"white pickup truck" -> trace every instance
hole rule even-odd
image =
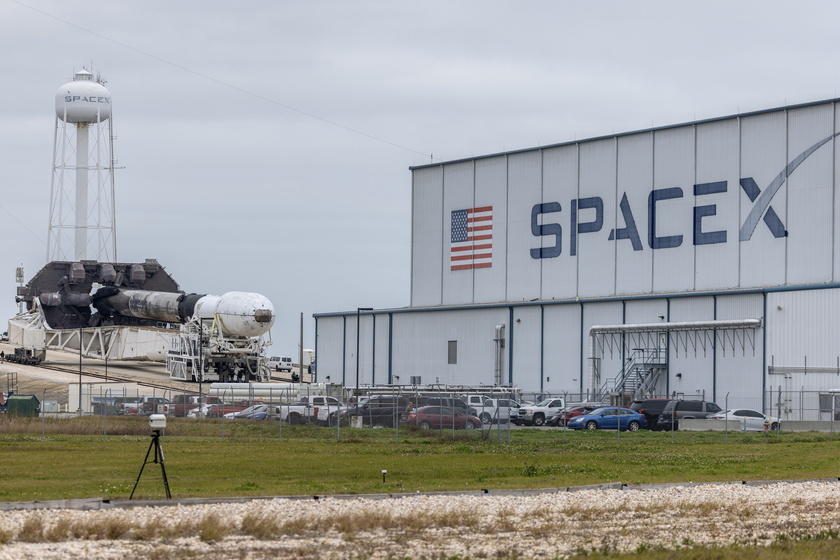
[[[524,406],[519,408],[519,422],[526,425],[543,426],[547,418],[558,412],[565,410],[565,399],[561,397],[545,399],[536,404]]]
[[[298,402],[288,405],[276,405],[279,410],[279,417],[281,421],[285,421],[290,424],[315,423],[323,425],[335,425],[334,419],[337,418],[341,410],[345,408],[337,398],[326,396],[302,396]]]
[[[469,407],[473,408],[477,411],[477,416],[483,424],[506,423],[510,420],[512,409],[514,413],[521,407],[516,401],[506,398],[492,398],[485,395],[475,394],[462,395],[461,399],[465,401]]]

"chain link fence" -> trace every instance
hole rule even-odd
[[[126,384],[89,383],[36,389],[28,387],[18,393],[4,391],[0,409],[8,415],[37,416],[42,419],[88,417],[101,424],[103,437],[115,430],[121,418],[146,417],[152,414],[163,414],[172,419],[209,419],[217,422],[220,438],[231,437],[235,426],[253,422],[263,422],[276,428],[267,432],[271,438],[286,439],[293,436],[293,431],[282,431],[288,425],[309,425],[334,433],[336,442],[351,438],[354,429],[392,429],[397,442],[412,432],[435,434],[453,439],[511,441],[511,432],[521,424],[519,408],[553,399],[563,399],[565,409],[586,402],[586,395],[578,393],[523,392],[508,388],[466,387],[421,388],[409,386],[330,387],[329,392],[313,389],[304,384],[269,387],[247,383],[213,387],[205,385],[200,392],[185,392]],[[840,432],[840,390],[791,389],[773,387],[761,393],[727,393],[715,401],[724,410],[753,409],[781,423],[781,431],[805,431]],[[740,431],[737,422],[700,424],[691,429]],[[615,395],[607,405],[626,406],[630,404],[626,395]],[[701,393],[696,395],[663,395],[659,398],[679,397],[689,400],[702,400],[707,396]],[[138,429],[141,434],[147,429],[147,422],[141,422]],[[555,429],[567,434],[562,422]],[[125,431],[124,420],[119,429]]]
[[[246,421],[258,421],[277,426],[272,435],[282,439],[284,425],[309,425],[335,431],[336,441],[348,436],[348,429],[393,428],[396,441],[412,429],[464,439],[494,439],[510,442],[511,417],[515,418],[520,404],[509,397],[510,393],[472,394],[461,391],[432,390],[424,391],[402,387],[368,387],[357,390],[336,386],[327,391],[312,390],[307,384],[267,386],[263,384],[214,384],[189,393],[173,390],[118,383],[71,383],[66,389],[56,385],[40,390],[29,387],[4,392],[0,410],[10,416],[38,417],[42,420],[87,417],[92,421],[101,422],[103,436],[107,437],[110,419],[113,432],[119,420],[161,414],[173,419],[209,419],[218,422],[221,438],[231,434],[231,428]],[[125,422],[120,422],[118,432],[125,433]],[[138,424],[141,433],[148,426],[143,422]],[[472,405],[465,404],[472,397]]]

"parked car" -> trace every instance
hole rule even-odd
[[[458,397],[476,412],[470,412],[481,420],[483,424],[507,423],[510,418],[510,412],[515,411],[518,413],[520,406],[516,401],[506,397],[500,398],[492,398],[486,395],[480,394],[465,394]]]
[[[226,418],[238,419],[247,418],[251,418],[260,413],[264,413],[268,409],[268,405],[264,403],[259,403],[250,406],[242,410],[234,412],[229,412],[223,415]]]
[[[648,423],[649,430],[656,430],[660,429],[658,424],[660,416],[665,407],[673,399],[661,398],[654,398],[652,399],[636,400],[631,403],[630,408],[644,415]]]
[[[641,428],[647,428],[647,422],[644,415],[630,409],[621,407],[602,407],[594,410],[584,415],[575,417],[568,422],[568,427],[572,429],[586,429],[590,430],[599,429],[611,429],[615,430],[618,426],[622,430],[637,431]]]
[[[199,406],[199,402],[209,404],[221,404],[222,402],[220,398],[214,396],[187,394],[177,394],[172,397],[172,403],[170,406],[170,413],[177,417],[186,417],[190,411]]]
[[[730,409],[713,414],[707,418],[711,420],[723,420],[738,421],[741,431],[757,431],[778,430],[780,427],[779,421],[769,417],[758,411],[750,409]]]
[[[249,417],[249,419],[262,420],[278,420],[282,421],[284,413],[285,405],[268,404],[265,408],[253,413]]]
[[[712,402],[697,400],[674,400],[666,404],[658,420],[658,425],[661,429],[668,430],[678,430],[680,419],[704,419],[722,410],[718,405]]]
[[[155,413],[169,415],[171,414],[171,402],[168,398],[162,397],[149,396],[147,397],[143,397],[138,414],[145,415],[150,415]]]
[[[139,415],[142,405],[136,401],[131,402],[127,402],[122,404],[120,410],[121,410],[120,414],[126,416],[134,416]]]
[[[490,399],[494,404],[496,411],[496,417],[491,419],[491,423],[500,423],[504,424],[511,420],[515,417],[518,418],[518,413],[521,406],[517,401],[511,399],[502,398],[498,399]]]
[[[118,414],[125,415],[148,415],[158,413],[168,415],[172,415],[172,403],[168,398],[156,396],[144,395],[146,396],[122,397],[114,397],[114,406]]]
[[[259,404],[247,408],[237,413],[229,413],[224,416],[227,418],[231,418],[253,420],[281,420],[286,416],[289,405],[267,404]]]
[[[404,418],[410,401],[407,397],[387,395],[373,395],[361,405],[340,410],[341,423],[349,423],[352,417],[361,417],[363,425],[393,427]]]
[[[112,416],[120,413],[116,402],[117,397],[93,397],[91,400],[91,407],[93,415],[107,415]]]
[[[205,403],[200,406],[188,411],[187,418],[218,418],[225,417],[229,413],[233,413],[241,411],[248,407],[247,401],[239,404],[211,404]]]
[[[114,413],[117,415],[136,414],[139,406],[139,397],[135,396],[134,397],[124,396],[115,396],[113,400]]]
[[[411,400],[415,408],[418,408],[426,406],[443,406],[453,408],[464,414],[466,414],[478,417],[479,416],[477,410],[473,407],[468,405],[465,401],[460,398],[433,396],[421,396]]]
[[[585,415],[599,407],[599,405],[588,405],[584,406],[580,406],[556,412],[546,419],[545,424],[551,426],[558,426],[560,427],[565,426],[568,421],[577,416]]]
[[[481,422],[478,417],[472,415],[468,415],[449,407],[437,406],[424,406],[410,412],[407,416],[406,421],[407,424],[416,426],[422,429],[477,429],[481,427]]]

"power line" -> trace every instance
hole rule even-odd
[[[1,209],[5,212],[16,222],[34,238],[46,247],[47,245],[46,241],[45,241],[31,230],[30,230],[26,224],[19,219],[16,215],[3,205],[0,205],[0,209]]]

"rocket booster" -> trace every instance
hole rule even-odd
[[[99,288],[92,298],[94,306],[104,315],[117,314],[123,316],[174,323],[184,323],[193,318],[214,319],[218,321],[223,332],[230,335],[249,337],[259,336],[268,332],[275,320],[274,307],[267,298],[259,294],[242,292],[229,292],[220,296],[199,294],[185,294],[174,292],[161,292],[138,290],[125,290],[111,287]]]

